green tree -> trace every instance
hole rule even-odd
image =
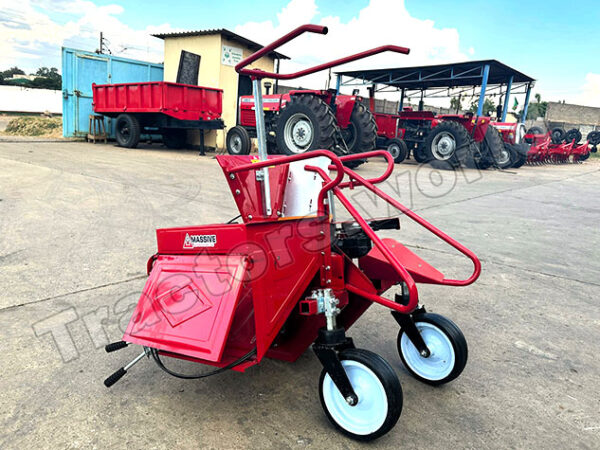
[[[496,106],[492,100],[488,98],[485,98],[483,106],[483,108],[482,115],[487,116],[491,113],[495,113]],[[478,101],[473,101],[469,109],[471,112],[476,113],[478,109]]]
[[[452,97],[450,101],[450,106],[451,110],[459,112],[462,108],[462,101],[460,97],[461,96],[457,97]]]
[[[33,80],[32,86],[41,88],[59,90],[62,88],[62,76],[58,73],[58,69],[54,67],[50,68],[44,67],[40,67],[34,75],[38,76]]]
[[[526,119],[530,120],[534,120],[539,117],[545,117],[546,112],[547,108],[547,102],[542,100],[541,95],[538,93],[534,94],[535,102],[530,102],[528,108],[527,115]],[[520,115],[523,115],[523,110],[521,110]]]
[[[0,78],[4,81],[6,81],[14,75],[24,75],[25,73],[24,71],[15,66],[7,70],[0,72]]]

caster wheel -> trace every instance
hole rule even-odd
[[[349,405],[343,397],[326,371],[322,371],[319,382],[319,393],[322,406],[328,418],[336,428],[346,435],[354,439],[362,441],[371,441],[387,433],[397,422],[401,414],[403,399],[401,385],[391,365],[380,356],[370,351],[359,349],[349,349],[339,353],[339,358],[353,388],[358,397],[358,403],[353,406]]]
[[[431,353],[430,357],[423,357],[401,329],[398,335],[397,344],[400,357],[407,370],[418,380],[431,385],[440,385],[450,382],[460,375],[466,365],[468,354],[467,342],[461,330],[450,320],[438,314],[425,313],[413,316],[415,324]]]

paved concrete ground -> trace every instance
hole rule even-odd
[[[0,143],[0,337],[3,351],[0,375],[0,448],[356,448],[361,446],[335,432],[322,413],[316,389],[320,365],[310,350],[294,365],[270,360],[241,374],[231,372],[199,382],[170,378],[151,363],[141,363],[109,391],[101,381],[138,351],[132,348],[107,356],[101,347],[108,341],[118,340],[144,282],[146,258],[155,251],[154,228],[226,221],[237,213],[219,168],[211,157],[198,157],[194,152],[173,152],[154,147],[135,150],[80,143]],[[404,370],[395,349],[397,327],[385,309],[374,305],[350,332],[358,346],[378,352],[395,367],[404,389],[404,412],[394,430],[371,446],[380,448],[600,448],[600,311],[598,307],[600,248],[600,163],[592,161],[582,165],[526,167],[514,172],[442,173],[408,164],[399,165],[386,189],[477,252],[485,265],[479,282],[467,288],[421,287],[421,297],[430,310],[448,315],[461,326],[469,342],[469,362],[461,378],[442,388],[421,385]],[[403,219],[400,240],[451,275],[466,276],[470,265],[456,253]],[[380,172],[383,164],[371,163],[358,169],[367,176]],[[354,190],[355,201],[369,207],[370,198]],[[387,211],[377,203],[376,216]]]

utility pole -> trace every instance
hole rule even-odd
[[[99,47],[98,53],[101,54],[103,53],[103,32],[100,32]]]

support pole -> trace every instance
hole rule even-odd
[[[532,87],[530,82],[527,86],[526,96],[525,101],[524,107],[523,114],[520,120],[521,123],[524,123],[526,119],[527,115],[529,102],[530,98],[531,89]]]
[[[399,114],[402,113],[405,96],[405,90],[406,89],[402,88],[401,93],[401,95],[400,99],[398,112]]]
[[[501,122],[505,122],[508,109],[509,102],[512,85],[513,80],[513,76],[511,76],[508,81],[507,88],[504,100],[503,110],[502,111]]]
[[[262,99],[262,87],[261,80],[256,78],[252,78],[253,88],[253,92],[255,108],[256,128],[257,133],[258,153],[259,159],[262,161],[268,160],[266,137],[264,114]],[[262,182],[263,187],[264,211],[267,216],[271,215],[271,203],[269,177],[268,167],[265,167],[256,171],[257,179]]]
[[[487,86],[489,76],[490,66],[486,64],[484,67],[480,94],[477,112],[477,116],[481,116],[483,112],[483,108],[485,99],[485,93]]]
[[[336,85],[336,94],[339,95],[340,91],[342,75],[341,74],[337,74]]]

